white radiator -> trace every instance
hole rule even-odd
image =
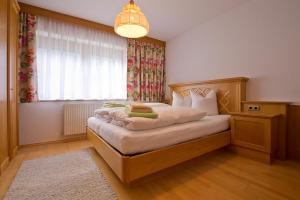
[[[87,120],[90,117],[94,115],[94,110],[101,107],[102,104],[65,104],[64,107],[64,135],[82,134],[86,132]]]

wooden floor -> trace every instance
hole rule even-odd
[[[154,199],[170,199],[174,200],[181,199],[187,199],[191,200],[198,199],[228,199],[232,200],[237,199],[247,199],[256,200],[265,199],[269,200],[278,199],[300,199],[300,164],[292,161],[276,161],[273,165],[269,165],[248,159],[223,151],[218,151],[194,160],[161,172],[146,178],[135,185],[130,187],[123,185],[117,178],[97,153],[91,148],[91,144],[87,141],[79,141],[75,142],[44,145],[22,148],[18,153],[5,172],[0,178],[0,199],[2,199],[5,193],[23,160],[32,159],[74,151],[87,148],[97,164],[102,170],[105,175],[120,199],[137,199],[141,200]]]

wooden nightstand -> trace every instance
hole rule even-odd
[[[263,161],[270,163],[275,156],[277,149],[277,141],[278,135],[279,119],[280,115],[258,114],[246,113],[240,112],[242,113],[231,113],[231,136],[232,150],[235,152],[248,157]]]

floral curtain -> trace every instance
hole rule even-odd
[[[36,62],[36,41],[35,43],[36,35],[36,25],[37,17],[31,14],[25,13],[20,13],[19,46],[20,57],[19,62],[20,60],[19,67],[19,80],[20,102],[22,103],[29,102],[33,102],[37,100],[36,83],[36,69],[37,71]]]
[[[151,102],[155,101],[160,102],[164,100],[165,82],[165,47],[150,43],[142,42],[138,40],[128,39],[128,46],[127,55],[128,59],[127,78],[127,95],[129,100],[138,101],[149,101]]]

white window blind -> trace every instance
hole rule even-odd
[[[126,99],[127,94],[126,85],[127,61],[127,40],[113,34],[99,31],[61,22],[51,19],[42,17],[38,17],[37,24],[37,60],[38,96],[39,100],[92,100],[115,99]]]

